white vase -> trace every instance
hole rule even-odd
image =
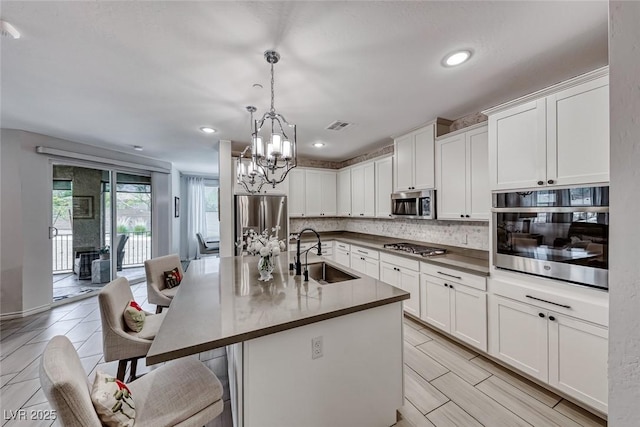
[[[259,281],[268,281],[273,279],[272,273],[274,269],[274,261],[273,256],[261,256],[258,262],[258,270],[260,274]]]

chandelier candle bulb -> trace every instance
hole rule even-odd
[[[273,133],[271,138],[273,147],[273,154],[274,156],[278,156],[282,154],[282,139],[280,134],[274,133]]]
[[[254,142],[255,150],[254,152],[256,156],[260,158],[265,156],[264,155],[264,147],[263,143],[262,138],[258,136],[259,137],[254,137]]]
[[[282,158],[286,160],[292,159],[291,158],[291,143],[288,139],[283,141],[282,152]]]

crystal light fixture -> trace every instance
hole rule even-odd
[[[271,67],[271,102],[270,111],[266,112],[261,119],[253,120],[253,114],[257,109],[252,106],[245,107],[251,115],[251,144],[240,154],[237,164],[237,181],[250,193],[258,193],[264,184],[269,184],[274,188],[284,181],[289,171],[297,166],[296,145],[296,125],[288,123],[285,118],[274,109],[274,64],[279,61],[280,56],[276,51],[268,50],[263,55]]]

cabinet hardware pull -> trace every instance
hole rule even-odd
[[[437,272],[437,273],[442,275],[446,276],[460,280],[462,280],[462,277],[456,276],[449,274],[438,271]]]
[[[539,185],[544,185],[544,181],[541,181],[541,180],[536,183]]]
[[[549,320],[554,321],[556,320],[554,316],[549,316]]]
[[[466,218],[469,218],[471,216],[469,215],[465,215]]]
[[[453,285],[449,285],[450,288],[453,289],[454,289]]]
[[[462,214],[459,216],[462,218],[464,218],[464,215]]]
[[[542,299],[528,295],[526,295],[526,297],[532,299],[543,302],[558,306],[569,309],[571,309],[571,306],[557,303]]]
[[[446,283],[443,285],[446,287],[450,286]]]
[[[554,184],[554,180],[548,180],[548,184]]]
[[[359,250],[357,250],[357,252],[367,255],[368,255],[368,252]]]
[[[546,316],[542,313],[537,314],[539,315],[539,317],[543,318]]]

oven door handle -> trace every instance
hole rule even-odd
[[[503,208],[492,208],[491,211],[495,213],[563,213],[584,212],[607,213],[609,212],[609,206],[574,206],[572,207],[525,207]]]
[[[571,309],[571,306],[557,303],[546,300],[528,295],[525,295],[526,297],[531,299],[547,303],[561,307],[568,309]]]

